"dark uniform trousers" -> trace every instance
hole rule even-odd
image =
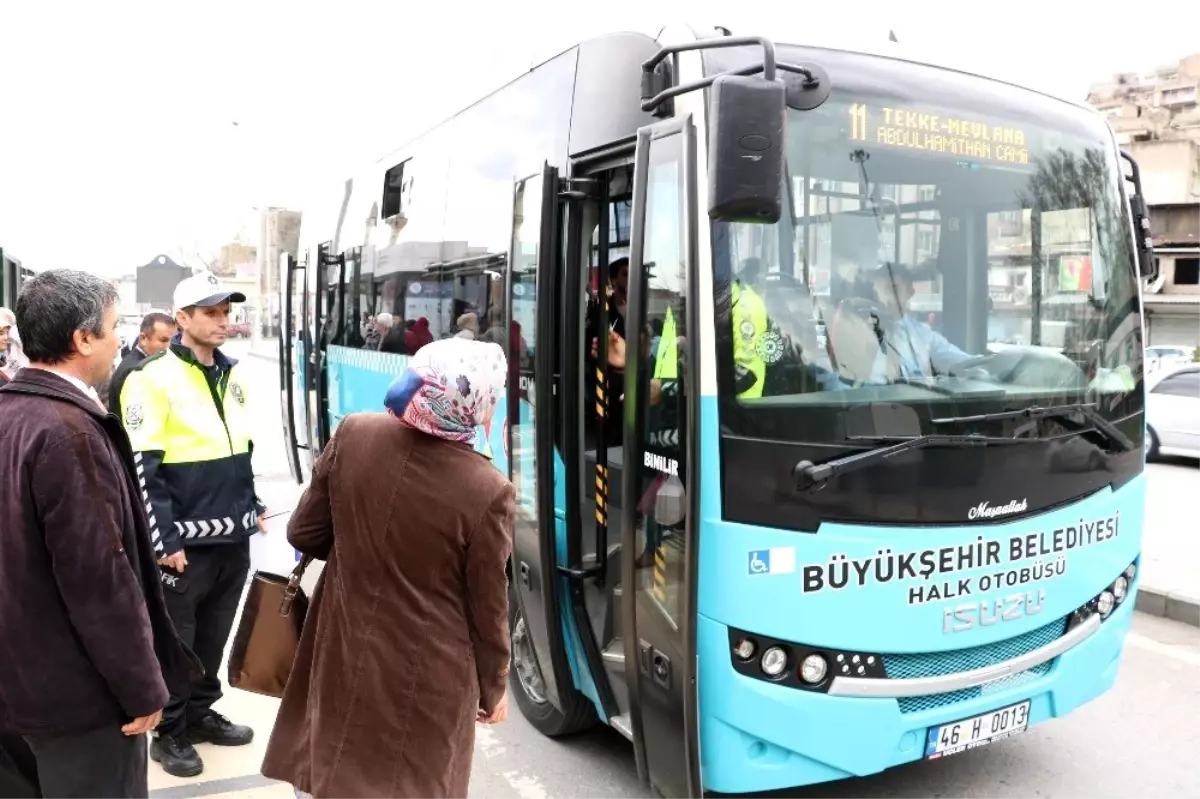
[[[181,639],[199,657],[206,675],[195,681],[183,693],[171,695],[158,728],[160,734],[182,739],[187,728],[201,721],[222,694],[220,671],[225,648],[242,596],[250,567],[250,549],[249,538],[235,543],[210,545],[186,548],[187,565],[182,574],[165,567],[161,569],[164,596],[169,614]]]
[[[22,736],[17,734],[0,732],[0,799],[17,799],[21,797],[41,797],[37,775],[37,759]]]
[[[118,722],[88,732],[64,735],[25,735],[0,734],[0,797],[97,797],[148,797],[147,766],[147,739],[145,735],[125,736]]]

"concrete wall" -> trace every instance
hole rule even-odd
[[[1149,206],[1200,202],[1200,146],[1190,140],[1161,140],[1131,143],[1126,147],[1141,167],[1143,187]]]

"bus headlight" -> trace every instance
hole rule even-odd
[[[779,647],[771,647],[763,653],[760,663],[763,672],[772,678],[777,677],[784,672],[787,664],[787,656],[784,650]]]
[[[735,646],[733,651],[736,657],[743,661],[748,661],[754,656],[756,649],[754,642],[747,638],[742,638]]]
[[[1124,575],[1128,581],[1132,581],[1136,574],[1137,568],[1134,564],[1130,564],[1125,571]]]
[[[1112,611],[1115,605],[1115,597],[1110,591],[1106,590],[1099,595],[1097,605],[1097,609],[1102,618],[1106,618]]]
[[[1127,593],[1128,585],[1127,579],[1123,576],[1116,579],[1112,586],[1112,592],[1116,602],[1119,603],[1124,599]]]
[[[800,676],[803,681],[810,684],[816,684],[821,682],[825,678],[828,666],[825,658],[818,654],[814,653],[807,656],[803,661],[801,665]]]

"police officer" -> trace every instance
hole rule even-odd
[[[245,302],[245,295],[223,288],[212,273],[201,273],[179,282],[173,296],[179,330],[166,350],[141,362],[129,373],[121,393],[122,416],[133,447],[169,613],[180,635],[202,661],[206,674],[181,693],[170,696],[149,755],[173,776],[190,777],[200,774],[204,765],[192,744],[204,742],[226,746],[248,745],[254,736],[251,728],[234,724],[211,708],[222,694],[218,672],[250,565],[249,537],[257,530],[265,530],[264,507],[256,495],[251,462],[252,426],[240,366],[218,349],[226,340],[231,302]]]
[[[744,260],[737,278],[732,282],[732,316],[735,372],[735,388],[738,398],[746,399],[762,397],[764,391],[767,364],[763,357],[764,342],[768,332],[768,317],[765,304],[754,288],[761,277],[761,261],[754,256]]]

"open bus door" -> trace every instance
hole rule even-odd
[[[315,463],[332,436],[330,406],[328,364],[328,346],[341,345],[345,314],[345,283],[346,259],[344,254],[332,255],[332,243],[326,242],[318,246],[314,284],[315,296],[312,324],[314,345],[311,360],[314,405],[310,426],[310,440],[312,444],[312,457]]]
[[[701,330],[697,318],[695,131],[690,115],[640,129],[637,136],[632,207],[630,268],[626,333],[626,388],[622,488],[622,569],[624,641],[628,683],[635,752],[640,774],[665,796],[699,796],[701,792],[695,661],[697,531],[699,502],[697,337]],[[651,340],[662,324],[658,346],[651,352]]]
[[[302,444],[299,433],[300,429],[307,431],[308,407],[308,396],[305,365],[309,356],[304,322],[307,293],[304,289],[306,268],[291,255],[286,253],[280,256],[280,310],[279,362],[284,442],[289,468],[296,483],[304,483],[299,450],[307,448],[307,434]]]
[[[513,665],[527,694],[535,702],[550,705],[560,713],[568,711],[563,700],[573,692],[572,678],[565,656],[560,609],[557,544],[559,523],[555,511],[555,496],[563,489],[555,443],[557,348],[560,207],[558,170],[547,165],[542,173],[516,181],[514,188],[513,229],[507,297],[509,338],[507,353],[509,370],[507,411],[510,475],[516,489],[516,514],[512,557],[512,598],[515,602],[515,628],[511,630],[514,652]]]

